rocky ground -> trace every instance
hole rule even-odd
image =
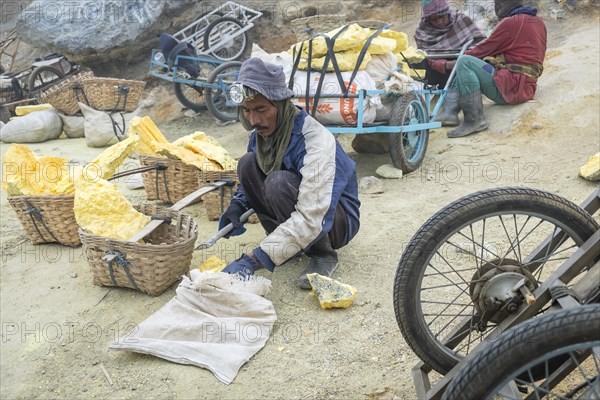
[[[151,356],[108,350],[108,343],[125,334],[173,297],[175,286],[156,298],[130,290],[93,286],[88,264],[82,257],[81,249],[52,245],[34,246],[27,240],[3,193],[0,199],[2,255],[0,263],[1,350],[0,398],[256,398],[283,399],[340,398],[401,399],[416,398],[410,371],[418,360],[401,336],[395,320],[392,301],[392,283],[400,255],[416,230],[436,211],[457,198],[482,189],[503,186],[529,186],[559,194],[579,204],[599,185],[579,178],[576,172],[589,156],[600,150],[599,30],[597,9],[556,19],[545,13],[549,36],[547,58],[535,100],[519,106],[497,106],[487,103],[485,110],[491,121],[490,130],[465,138],[448,140],[445,128],[432,131],[423,167],[399,180],[385,180],[383,194],[361,194],[361,229],[356,238],[339,252],[340,265],[335,278],[356,287],[360,293],[351,307],[343,310],[321,310],[316,299],[293,284],[307,259],[298,259],[271,273],[260,272],[273,281],[273,291],[266,297],[272,301],[278,314],[276,327],[266,346],[245,365],[231,385],[223,385],[208,370],[171,363]],[[172,100],[155,102],[152,113],[165,116],[159,125],[170,140],[200,129],[217,138],[236,157],[243,155],[247,136],[239,124],[219,126],[207,112],[189,116]],[[219,242],[212,250],[194,253],[194,267],[214,253],[230,262],[264,235],[258,225],[250,225],[245,236]],[[88,149],[82,139],[61,139],[31,146],[37,154],[65,156],[90,161],[101,149]],[[358,154],[350,148],[351,135],[343,135],[338,138],[357,164],[359,179],[374,175],[379,165],[391,163],[387,155]],[[200,240],[213,235],[217,223],[208,221],[202,203],[186,208],[200,224]],[[143,190],[129,191],[122,180],[120,188],[134,204],[146,201]],[[155,85],[154,90],[171,97],[169,87]],[[415,21],[403,21],[406,31],[414,30]],[[375,9],[371,17],[382,18]]]

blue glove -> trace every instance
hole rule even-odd
[[[221,272],[225,272],[231,274],[237,274],[244,278],[246,278],[253,275],[255,271],[261,268],[261,265],[255,260],[251,257],[245,254],[235,261],[227,265]]]
[[[227,209],[221,216],[218,223],[218,230],[220,230],[230,223],[232,222],[234,229],[223,237],[228,238],[242,234],[247,230],[240,221],[240,216],[245,212],[244,208],[241,204],[236,201],[232,201]]]

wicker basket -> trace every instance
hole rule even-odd
[[[42,93],[40,99],[42,103],[49,103],[56,109],[67,115],[74,115],[80,111],[78,102],[86,103],[86,97],[84,91],[82,82],[95,76],[92,71],[86,71],[84,72],[80,72],[61,82],[53,86]]]
[[[171,204],[175,203],[201,187],[198,177],[199,169],[193,166],[185,164],[179,160],[175,160],[162,157],[157,157],[145,155],[140,155],[140,161],[141,167],[161,165],[166,169],[161,169],[149,171],[142,173],[143,182],[146,194],[148,200],[160,200]]]
[[[146,82],[142,81],[95,77],[82,82],[83,88],[89,105],[96,110],[113,111],[124,111],[131,112],[137,107],[142,95]]]
[[[9,204],[11,205],[29,238],[35,244],[49,243],[56,242],[70,246],[77,246],[81,244],[78,232],[79,227],[76,221],[73,209],[74,205],[74,196],[62,196],[47,195],[45,196],[11,196],[7,197]]]
[[[205,195],[203,199],[208,217],[209,220],[218,220],[222,213],[227,208],[236,189],[235,185],[232,187],[221,187],[218,189]],[[199,185],[201,187],[222,179],[232,179],[236,185],[238,180],[236,171],[230,170],[226,170],[224,171],[200,171],[198,175]]]
[[[198,234],[196,223],[189,214],[179,212],[149,204],[144,204],[135,208],[147,215],[155,216],[159,215],[169,217],[170,221],[163,223],[144,239],[145,244],[91,235],[80,229],[79,233],[83,247],[84,254],[92,270],[94,284],[101,286],[123,287],[135,289],[154,296],[160,295],[183,275],[189,271],[196,239]]]

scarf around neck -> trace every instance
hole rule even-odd
[[[529,6],[520,6],[510,11],[507,17],[513,16],[519,14],[526,14],[534,16],[538,15],[537,14],[537,9]]]
[[[418,48],[427,51],[459,51],[465,42],[474,39],[474,44],[484,40],[485,36],[473,22],[473,21],[464,14],[451,10],[448,12],[449,22],[447,26],[443,28],[437,28],[424,18],[420,22],[415,32],[414,38]]]
[[[255,135],[256,143],[256,157],[259,168],[267,175],[273,171],[281,170],[285,154],[290,141],[296,115],[299,111],[289,99],[274,101],[271,102],[277,107],[277,119],[275,131],[269,136],[265,138],[257,134]],[[249,130],[253,129],[249,121],[244,117],[242,107],[239,107],[239,119],[245,129]]]

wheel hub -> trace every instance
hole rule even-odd
[[[520,291],[515,292],[513,289],[517,283],[524,279],[524,285],[532,292],[538,285],[536,280],[528,269],[522,267],[518,261],[510,259],[504,259],[502,260],[494,260],[484,264],[474,275],[470,287],[470,294],[476,310],[477,314],[481,315],[484,322],[490,321],[498,323],[505,319],[508,315],[516,310],[516,303],[522,301],[522,296]]]

